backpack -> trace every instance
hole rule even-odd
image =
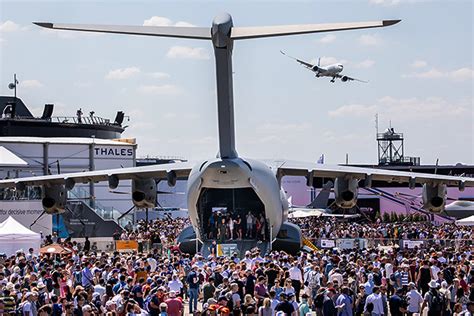
[[[78,271],[74,272],[74,281],[75,286],[80,285],[82,285],[82,273],[81,271]]]
[[[149,306],[152,299],[155,294],[155,293],[148,295],[145,299],[143,304],[143,308],[148,312],[150,312],[150,306]]]
[[[444,298],[438,293],[437,292],[435,293],[430,292],[428,297],[432,298],[428,301],[429,309],[430,312],[440,312],[444,310]]]
[[[16,314],[14,315],[19,316],[23,316],[23,308],[24,304],[28,301],[23,301],[25,302],[20,303],[16,309],[15,312]]]
[[[324,293],[319,293],[316,297],[314,301],[314,306],[317,308],[322,308],[324,303]]]
[[[366,308],[367,312],[372,313],[373,309],[374,311],[374,306],[373,302],[368,302]]]

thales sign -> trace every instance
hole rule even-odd
[[[118,157],[133,157],[134,151],[132,146],[99,146],[94,148],[94,153],[97,158],[97,156]]]

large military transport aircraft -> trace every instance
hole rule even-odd
[[[154,207],[156,202],[156,180],[164,180],[173,186],[178,179],[187,179],[188,208],[192,226],[181,233],[182,249],[190,251],[194,248],[185,247],[197,239],[204,244],[203,249],[211,242],[208,237],[209,219],[215,209],[241,218],[250,211],[266,221],[268,246],[293,252],[300,249],[302,236],[299,227],[287,222],[288,206],[287,198],[281,187],[281,180],[284,175],[306,176],[310,186],[315,178],[333,179],[337,206],[350,208],[356,204],[359,185],[368,187],[380,181],[406,183],[411,188],[421,184],[427,197],[425,207],[437,213],[443,209],[446,198],[446,186],[457,186],[461,191],[466,186],[474,186],[474,178],[437,175],[343,166],[333,166],[285,160],[273,160],[263,161],[239,157],[235,147],[232,70],[232,52],[235,41],[266,37],[381,27],[397,24],[400,20],[390,20],[370,22],[277,26],[251,27],[234,27],[230,14],[222,14],[215,17],[211,27],[172,27],[85,25],[46,23],[35,23],[41,26],[54,29],[168,37],[209,40],[213,43],[215,55],[217,95],[218,129],[219,151],[216,157],[194,164],[187,162],[118,169],[1,180],[0,187],[16,187],[19,191],[33,185],[41,185],[43,189],[43,206],[46,212],[52,214],[64,211],[67,193],[77,183],[107,181],[110,188],[115,189],[121,180],[132,179],[132,201],[137,208]],[[230,242],[224,239],[223,244]]]

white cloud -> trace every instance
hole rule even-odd
[[[171,76],[167,73],[163,72],[153,72],[155,73],[150,73],[149,76],[153,77],[151,78],[160,79],[166,79],[170,77]]]
[[[40,88],[44,86],[39,80],[33,79],[29,79],[31,80],[26,80],[20,81],[19,87],[29,88]]]
[[[380,41],[379,40],[375,35],[364,34],[359,37],[358,40],[361,45],[370,46],[374,46],[378,45]]]
[[[130,78],[140,73],[141,72],[139,68],[137,67],[127,67],[129,68],[124,68],[112,70],[105,76],[106,79],[113,80],[121,80]]]
[[[422,68],[427,66],[429,64],[426,61],[422,60],[415,60],[411,65],[411,67],[416,68]]]
[[[464,67],[459,69],[450,71],[442,71],[433,67],[429,70],[422,72],[413,73],[407,74],[402,75],[403,78],[407,78],[430,79],[437,79],[444,78],[453,80],[458,81],[462,81],[469,80],[474,78],[474,71],[472,68]]]
[[[156,16],[151,17],[151,18],[144,21],[143,26],[174,26],[189,27],[193,27],[196,26],[192,24],[187,22],[181,21],[174,23],[171,19],[164,17]]]
[[[175,95],[181,93],[181,91],[177,86],[169,84],[164,84],[166,85],[144,85],[139,87],[138,90],[141,93],[145,94],[164,95]]]
[[[195,59],[206,60],[210,58],[209,54],[207,50],[203,48],[194,48],[186,46],[172,46],[168,51],[166,55],[169,59],[170,58]]]
[[[18,31],[21,29],[20,25],[10,20],[8,20],[0,24],[0,32],[13,32]]]
[[[271,123],[267,123],[261,124],[257,126],[256,131],[262,133],[269,134],[293,132],[303,132],[308,130],[312,127],[311,126],[308,122],[296,123],[275,122]]]
[[[375,63],[376,62],[370,59],[366,59],[366,60],[360,62],[356,64],[355,65],[356,68],[368,68],[372,67]]]
[[[464,80],[473,79],[474,77],[474,70],[471,68],[464,67],[454,71],[449,72],[448,75],[451,79],[456,80]]]
[[[370,5],[371,4],[377,5],[381,5],[390,6],[397,5],[402,1],[398,0],[369,0]]]
[[[396,98],[388,96],[376,100],[375,104],[359,104],[345,105],[327,113],[329,117],[360,117],[371,118],[377,113],[392,119],[406,120],[437,119],[443,120],[447,118],[453,118],[457,119],[465,117],[470,113],[469,107],[470,102],[462,101],[453,102],[439,97],[415,98]]]
[[[320,43],[326,44],[334,42],[336,40],[336,36],[332,34],[327,34],[329,35],[326,35],[319,40]]]

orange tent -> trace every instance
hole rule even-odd
[[[40,254],[68,254],[72,253],[72,250],[63,246],[59,244],[52,244],[41,248],[40,250]]]

